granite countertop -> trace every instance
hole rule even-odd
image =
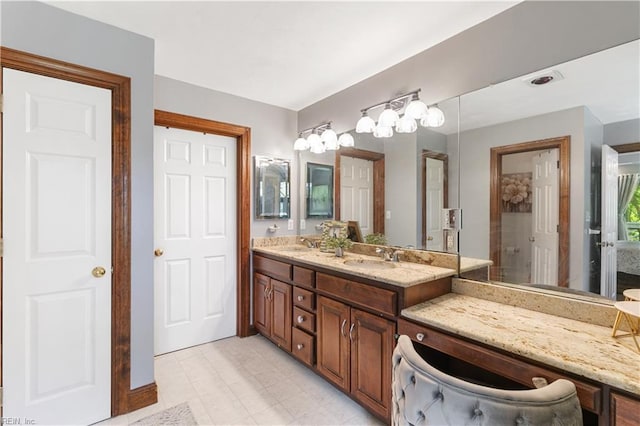
[[[460,256],[460,272],[467,272],[481,268],[493,265],[493,261],[485,259],[472,258]]]
[[[384,262],[378,257],[347,252],[340,258],[331,253],[322,252],[318,249],[309,249],[302,245],[291,245],[287,246],[254,247],[252,250],[257,253],[264,253],[281,257],[287,259],[294,260],[307,265],[323,267],[356,276],[375,280],[402,287],[407,287],[434,280],[455,275],[456,271],[451,269],[409,262]],[[347,261],[357,261],[373,262],[373,264],[359,266],[347,265]],[[380,263],[382,267],[376,266]]]
[[[631,338],[615,339],[611,337],[612,328],[596,325],[477,298],[461,294],[451,293],[403,310],[402,316],[415,321],[438,328],[469,339],[531,359],[562,370],[640,395],[640,354],[634,348]]]

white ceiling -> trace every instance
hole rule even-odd
[[[517,1],[449,1],[384,1],[370,2],[356,1],[312,2],[308,1],[262,2],[182,1],[47,1],[51,5],[155,39],[155,70],[156,74],[297,111],[346,88],[441,42],[513,6]]]
[[[483,127],[584,105],[603,124],[640,118],[640,40],[631,42],[492,86],[463,95],[460,100],[460,131]],[[545,75],[554,70],[560,72],[564,78],[542,86],[531,86],[526,83],[533,77]],[[457,100],[452,99],[440,104],[446,116],[457,117]],[[450,120],[438,131],[445,134],[454,134],[457,130],[457,120]]]

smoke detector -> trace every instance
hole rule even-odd
[[[559,81],[564,79],[564,76],[560,72],[555,70],[543,72],[531,77],[529,77],[524,80],[528,85],[533,87],[540,86],[551,83]]]

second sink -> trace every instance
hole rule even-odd
[[[380,260],[358,259],[348,260],[344,261],[344,265],[366,269],[388,269],[396,267],[393,263],[385,261]]]

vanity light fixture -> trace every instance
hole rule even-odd
[[[394,98],[368,107],[361,110],[362,116],[356,124],[356,133],[373,133],[374,137],[383,138],[388,138],[393,136],[393,129],[399,133],[414,133],[417,129],[417,121],[424,127],[439,127],[443,125],[445,119],[444,114],[440,108],[436,105],[429,107],[419,99],[419,93],[422,89],[417,89]],[[384,109],[380,115],[376,124],[369,116],[369,110],[384,106]],[[404,110],[402,115],[399,113]]]
[[[341,146],[350,147],[354,147],[354,138],[348,133],[344,133],[338,138],[337,134],[331,127],[331,122],[325,122],[318,125],[301,131],[298,137],[294,143],[294,150],[300,151],[309,150],[313,153],[319,154],[329,150],[338,150]],[[310,133],[306,138],[303,135]]]

